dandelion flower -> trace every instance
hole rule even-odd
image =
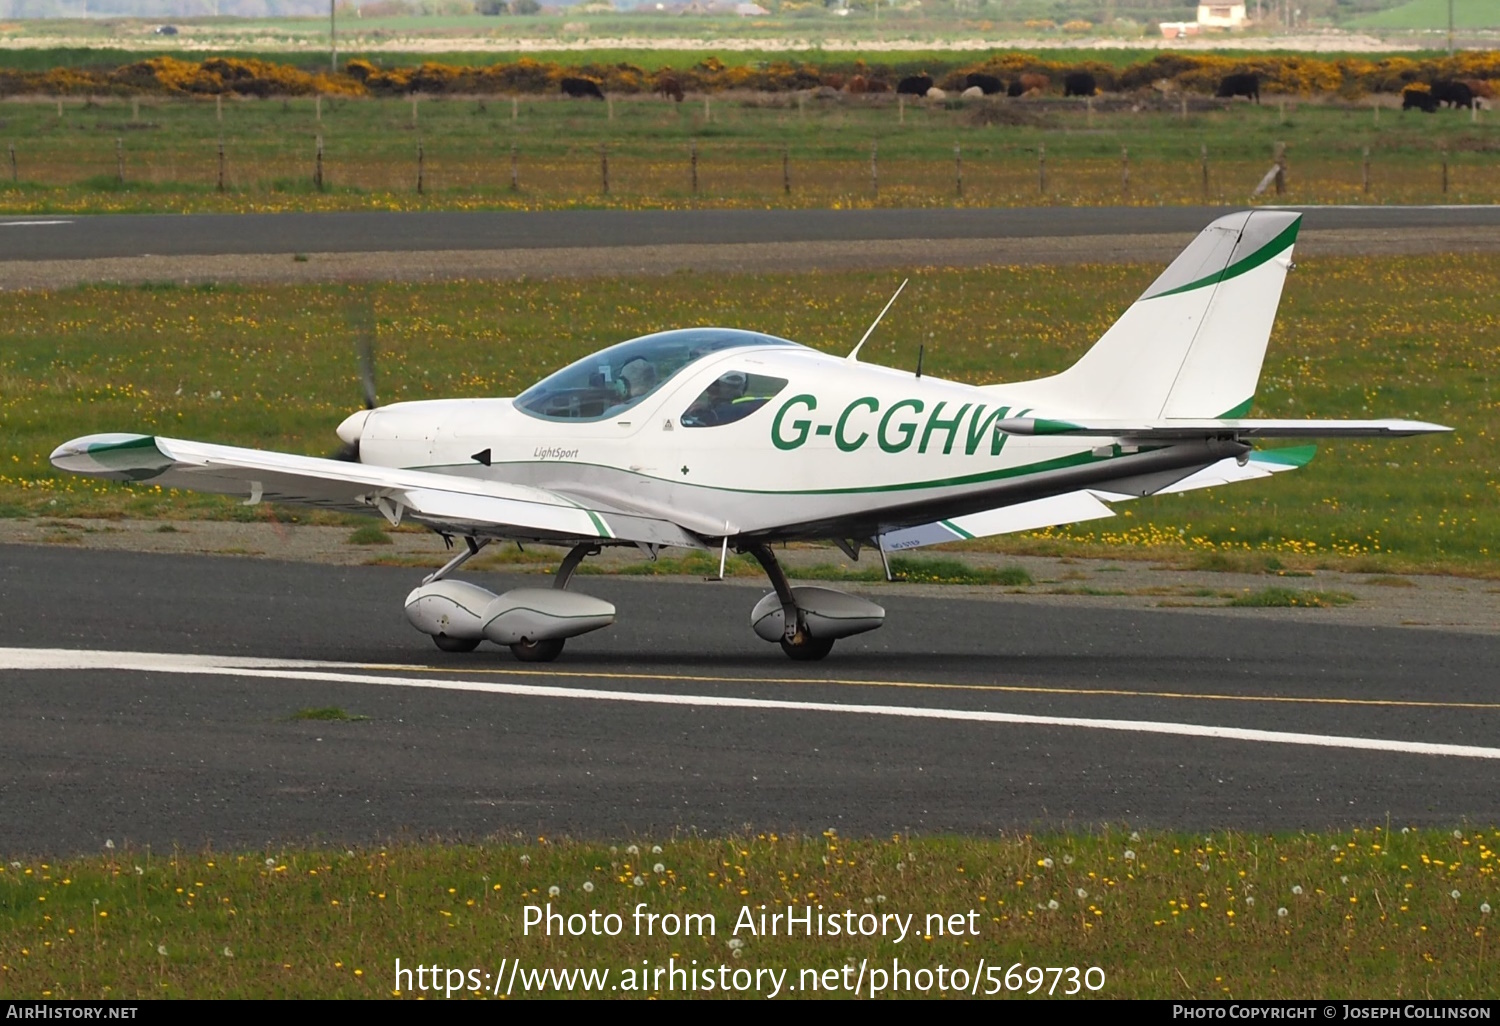
[[[665,867],[663,863],[658,862],[653,865],[652,873],[659,874],[665,873]]]
[[[742,957],[742,952],[739,948],[732,951],[731,956],[733,958],[738,959]]]
[[[549,897],[558,897],[560,894],[560,887],[557,885],[553,885],[548,888],[548,893]]]
[[[163,944],[159,944],[157,947],[157,953],[161,956],[165,957],[168,953],[167,947]]]
[[[1047,908],[1050,910],[1056,910],[1060,907],[1059,902],[1055,899],[1050,899],[1047,904]]]
[[[1278,918],[1284,918],[1288,916],[1288,911],[1286,907],[1279,907],[1277,910],[1277,914]]]
[[[1088,897],[1088,893],[1085,889],[1080,887],[1075,892],[1079,899],[1085,899]]]
[[[134,868],[135,873],[139,876],[144,875],[144,870],[137,864]]]
[[[728,947],[732,950],[737,950],[744,946],[744,940],[736,937],[730,939],[726,942]]]
[[[1293,885],[1291,889],[1291,893],[1295,895],[1300,895],[1303,893],[1303,889],[1301,885]]]
[[[524,866],[528,866],[531,860],[529,854],[522,854],[519,859],[520,863]]]
[[[1459,899],[1461,896],[1461,892],[1457,889],[1455,889],[1450,892],[1450,897],[1455,900]]]
[[[1063,855],[1063,861],[1065,865],[1069,865],[1073,864],[1075,860],[1074,856],[1070,855]]]
[[[1491,913],[1491,907],[1487,902],[1481,904],[1479,908],[1481,914],[1487,915]]]
[[[644,880],[640,875],[636,875],[632,881],[633,886],[638,887],[644,886]]]
[[[1134,861],[1136,858],[1136,853],[1131,849],[1126,849],[1123,854],[1124,859],[1127,861]]]
[[[1130,835],[1129,839],[1133,842],[1140,842],[1141,836],[1138,831],[1133,831]]]
[[[104,846],[107,850],[112,850],[116,847],[112,839],[106,839]]]
[[[661,854],[663,850],[660,845],[654,845],[651,850],[652,855],[657,855]]]
[[[233,953],[230,947],[226,945],[222,950],[223,957],[230,958],[234,957]]]
[[[876,894],[875,901],[879,904],[883,904],[886,900],[886,896],[883,894]],[[1485,906],[1485,911],[1488,911],[1488,906]]]
[[[593,893],[595,886],[592,881],[585,881],[581,888],[587,893]]]
[[[268,867],[274,867],[276,864],[276,860],[269,857],[265,859],[265,865]]]
[[[1054,862],[1052,858],[1048,857],[1040,860],[1039,865],[1050,870],[1054,866]]]
[[[633,844],[626,847],[626,853],[630,855],[635,855],[639,853],[639,847]]]
[[[1461,840],[1463,837],[1462,830],[1455,829],[1452,835],[1454,839]]]
[[[1404,826],[1401,830],[1401,834],[1405,835],[1410,833],[1410,828]]]
[[[1252,896],[1247,896],[1245,900],[1247,907],[1253,907],[1255,904],[1255,898]]]
[[[1342,884],[1347,884],[1349,879],[1347,875],[1342,875],[1340,879]]]

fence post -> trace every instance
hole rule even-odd
[[[14,182],[18,181],[18,168],[16,155],[16,151],[14,143],[9,143],[9,157],[12,180]]]
[[[904,124],[904,94],[898,94],[898,124]]]
[[[1442,151],[1442,174],[1441,191],[1445,195],[1449,192],[1449,154],[1446,149]]]
[[[518,173],[518,149],[516,144],[512,143],[510,147],[510,191],[515,192],[519,190]]]
[[[692,141],[690,145],[691,190],[691,192],[695,197],[698,193],[698,158],[696,145],[696,141]]]
[[[316,137],[315,171],[314,176],[314,182],[315,186],[320,192],[324,190],[323,145],[323,141],[320,133]]]
[[[878,141],[872,141],[870,165],[872,192],[873,197],[878,199]]]
[[[315,97],[315,120],[321,123],[321,94],[317,94]]]
[[[116,138],[116,145],[117,167],[117,179],[119,183],[123,185],[125,180],[124,163],[123,142],[121,138]]]
[[[783,151],[782,172],[783,170],[783,186],[784,194],[789,196],[791,193],[791,189],[789,171],[789,146],[784,146]]]
[[[220,137],[217,144],[217,178],[216,191],[222,194],[225,190],[225,152],[222,137]]]
[[[423,142],[419,139],[417,147],[417,191],[419,195],[424,194],[425,178],[425,158]]]
[[[1122,146],[1121,151],[1121,185],[1122,199],[1128,201],[1130,194],[1130,167],[1128,151],[1128,147]]]
[[[1039,143],[1038,150],[1038,175],[1039,193],[1045,195],[1047,191],[1046,162],[1046,158],[1045,143]]]
[[[1366,145],[1363,149],[1362,170],[1362,192],[1367,195],[1371,192],[1370,167],[1370,148]]]
[[[1206,143],[1200,146],[1202,198],[1206,206],[1210,201],[1210,169]]]
[[[1278,141],[1275,145],[1273,161],[1276,167],[1276,172],[1274,181],[1276,194],[1281,195],[1285,193],[1287,181],[1286,143]]]
[[[607,151],[606,145],[601,143],[599,148],[600,158],[602,190],[602,195],[609,195],[610,190],[609,183],[609,173]]]
[[[222,124],[222,94],[215,94],[216,108],[216,121]]]
[[[956,180],[956,193],[960,200],[963,196],[963,174],[961,152],[961,146],[955,143],[954,150]]]

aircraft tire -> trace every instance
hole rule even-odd
[[[535,642],[520,642],[510,646],[512,652],[519,661],[528,662],[547,662],[554,661],[560,654],[564,647],[565,639],[549,639]]]
[[[834,644],[834,639],[828,638],[821,639],[807,638],[801,645],[793,645],[784,638],[780,641],[781,648],[788,657],[795,661],[815,661],[823,659],[831,652]]]
[[[476,649],[481,639],[469,639],[457,638],[442,634],[432,636],[437,647],[443,651],[459,653],[472,651]]]

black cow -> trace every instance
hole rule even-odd
[[[1093,97],[1098,91],[1095,76],[1086,72],[1074,72],[1064,76],[1064,97],[1078,96]]]
[[[1470,86],[1460,81],[1446,80],[1433,83],[1431,90],[1431,95],[1436,104],[1450,104],[1456,109],[1460,107],[1473,107],[1474,95]]]
[[[1012,98],[1024,96],[1025,91],[1025,87],[1018,78],[1011,82],[1007,90],[1007,96]]]
[[[1220,82],[1215,95],[1220,98],[1231,98],[1237,96],[1244,96],[1258,104],[1260,103],[1260,83],[1258,73],[1238,73],[1225,76]]]
[[[992,95],[1002,93],[1005,87],[1003,81],[996,76],[982,73],[969,73],[965,80],[965,88],[980,88],[985,95]]]
[[[1428,113],[1433,113],[1438,109],[1439,103],[1427,89],[1408,87],[1403,93],[1403,110],[1418,109]]]
[[[896,91],[899,95],[906,95],[925,96],[934,84],[932,77],[926,74],[903,77],[898,83]]]
[[[575,77],[563,77],[560,82],[561,93],[573,98],[594,98],[602,101],[604,96],[598,83],[590,79]]]

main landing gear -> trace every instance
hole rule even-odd
[[[774,591],[756,605],[751,615],[753,630],[764,640],[777,642],[788,657],[796,661],[816,661],[828,656],[836,639],[876,629],[883,624],[885,610],[874,603],[836,590],[814,587],[792,587],[769,545],[757,542],[743,549],[757,560],[766,572]]]
[[[597,544],[583,543],[568,551],[549,589],[519,588],[497,595],[468,582],[449,579],[449,575],[489,543],[466,537],[467,548],[423,581],[407,598],[405,609],[408,620],[418,629],[431,636],[439,649],[450,652],[472,652],[483,639],[509,647],[518,660],[526,662],[552,662],[562,651],[567,638],[613,624],[616,610],[610,602],[564,590],[583,558],[601,551]]]

